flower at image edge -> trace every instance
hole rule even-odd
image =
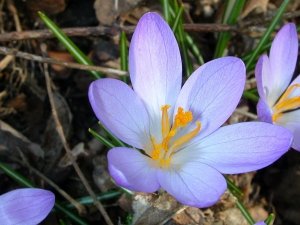
[[[0,225],[36,225],[43,221],[53,208],[55,201],[55,197],[53,193],[49,191],[41,189],[33,188],[24,188],[11,191],[4,194],[0,195]]]
[[[106,78],[95,81],[89,87],[89,98],[92,108],[100,122],[118,138],[134,148],[118,147],[111,149],[108,153],[109,172],[117,184],[133,191],[138,191],[152,193],[162,188],[183,204],[198,207],[207,207],[215,204],[226,189],[226,181],[221,173],[228,174],[242,173],[259,169],[271,164],[287,151],[290,146],[292,137],[291,133],[283,128],[266,123],[258,122],[242,123],[219,128],[226,121],[235,109],[241,97],[245,83],[245,67],[243,62],[235,57],[225,57],[208,62],[194,72],[181,89],[182,75],[181,61],[179,49],[172,31],[162,18],[156,13],[147,13],[140,20],[133,35],[129,52],[129,59],[130,77],[133,89],[119,80]]]
[[[259,59],[256,66],[255,73],[257,83],[257,87],[260,98],[257,107],[257,111],[259,120],[282,126],[290,130],[294,136],[292,147],[296,150],[300,151],[300,77],[299,75],[291,82],[294,72],[297,60],[298,52],[298,38],[295,24],[289,23],[281,28],[273,41],[270,52],[269,57],[266,55],[262,55]]]

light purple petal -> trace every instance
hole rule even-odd
[[[26,188],[22,189],[17,189],[6,193],[0,196],[0,224],[7,225],[34,225],[38,224],[45,219],[50,212],[54,205],[55,201],[55,197],[53,193],[42,189],[30,188]]]
[[[133,191],[146,192],[150,193],[156,191],[160,187],[156,177],[156,168],[152,164],[152,159],[142,154],[138,151],[134,149],[127,148],[121,147],[111,149],[108,153],[108,162],[110,175],[112,176],[115,181],[117,185],[124,187]]]
[[[132,38],[129,53],[129,68],[131,81],[135,92],[139,95],[146,105],[153,123],[151,128],[155,134],[155,132],[161,132],[160,123],[156,123],[161,119],[161,107],[166,104],[170,105],[174,107],[175,102],[180,91],[182,75],[182,64],[178,45],[172,31],[163,18],[156,13],[146,13],[139,21]]]
[[[277,124],[283,126],[288,129],[293,133],[294,137],[293,141],[292,146],[295,150],[300,151],[300,109],[290,112],[286,113],[284,113],[282,117],[281,117],[277,120]]]
[[[272,114],[271,110],[263,98],[260,98],[257,105],[257,111],[258,119],[263,122],[272,123],[273,123],[272,120]]]
[[[263,221],[261,221],[254,224],[255,225],[265,225],[267,224]]]
[[[284,91],[288,86],[291,81],[294,72],[297,59],[298,51],[298,39],[296,27],[294,23],[288,23],[280,29],[275,38],[272,45],[270,52],[270,63],[272,72],[272,76],[274,80],[274,93],[271,94],[277,95],[278,99]]]
[[[95,114],[102,124],[108,129],[118,138],[132,146],[143,149],[150,139],[149,134],[149,120],[147,112],[142,102],[132,89],[124,83],[118,80],[106,78],[97,80],[92,83],[89,88],[89,100]]]
[[[287,152],[292,142],[292,133],[283,127],[261,122],[246,122],[223,127],[218,130],[204,139],[196,146],[191,146],[185,151],[190,151],[194,156],[193,160],[208,164],[222,173],[229,174],[243,173],[260,169],[269,165],[278,159],[286,152]],[[185,154],[180,152],[178,153]]]
[[[211,167],[207,165],[199,163],[187,163],[180,168],[172,170],[165,170],[159,171],[158,175],[158,179],[161,186],[164,189],[170,194],[175,197],[178,201],[185,205],[202,208],[211,206],[217,202],[226,189],[226,182],[224,178],[218,171]]]
[[[224,57],[208,62],[195,71],[183,86],[176,104],[176,108],[182,107],[186,110],[192,111],[194,117],[194,121],[199,120],[202,126],[201,130],[197,138],[202,138],[208,135],[214,131],[224,123],[232,113],[236,107],[241,97],[245,83],[245,67],[243,62],[239,59],[235,57]],[[190,129],[194,129],[193,125]]]
[[[274,78],[271,70],[270,63],[269,59],[267,55],[262,55],[259,59],[256,65],[255,72],[256,81],[257,83],[257,87],[260,98],[269,103],[270,106],[272,107],[277,100],[278,96],[275,96],[275,99],[272,99],[273,95],[269,95],[273,93],[274,83]]]

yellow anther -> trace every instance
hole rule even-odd
[[[171,107],[169,105],[165,105],[161,107],[162,113],[161,126],[162,138],[161,142],[157,143],[153,137],[151,137],[152,149],[149,155],[152,159],[156,161],[158,166],[161,168],[166,168],[170,166],[172,154],[185,143],[189,141],[193,138],[200,132],[201,126],[200,121],[196,122],[196,128],[188,133],[180,137],[176,141],[171,140],[176,136],[177,132],[188,124],[193,120],[193,116],[191,111],[187,111],[185,112],[183,108],[179,107],[175,116],[174,121],[172,127],[169,119],[168,109]],[[173,142],[172,146],[169,146],[171,141]]]
[[[278,102],[277,102],[273,108],[273,112],[272,121],[275,122],[283,115],[281,114],[287,111],[296,109],[300,107],[300,96],[292,97],[291,98],[289,97],[295,89],[300,87],[300,84],[293,84],[295,85],[290,85],[286,91],[281,97]]]
[[[193,116],[191,111],[187,111],[186,113],[182,107],[179,107],[177,113],[175,117],[174,125],[176,128],[179,127],[183,127],[185,126],[193,120]]]

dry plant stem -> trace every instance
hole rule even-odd
[[[86,214],[86,210],[84,206],[78,202],[71,196],[66,192],[59,187],[58,185],[48,178],[45,175],[35,168],[31,166],[24,154],[21,152],[23,151],[19,151],[21,156],[23,160],[21,163],[25,166],[29,168],[29,170],[30,170],[47,183],[52,187],[59,193],[76,208],[80,216]]]
[[[248,19],[239,23],[239,26],[242,27],[246,27],[255,25],[264,24],[272,20],[273,19],[275,14],[274,14],[259,18],[254,18]],[[296,18],[300,16],[300,10],[297,11],[289,12],[283,14],[283,18],[286,19],[291,19]]]
[[[22,29],[20,21],[17,10],[14,4],[14,1],[12,0],[6,0],[8,9],[9,9],[13,16],[15,24],[16,31],[18,32],[22,32]]]
[[[70,37],[74,36],[83,37],[99,36],[104,35],[113,36],[119,34],[120,31],[124,31],[127,33],[133,33],[135,26],[115,26],[113,27],[99,26],[96,27],[88,27],[66,28],[62,29],[65,34]],[[257,20],[247,22],[247,21],[240,23],[240,26],[234,26],[223,24],[214,23],[204,24],[190,23],[192,24],[183,24],[185,31],[202,32],[223,32],[227,31],[238,32],[243,32],[243,29],[239,28],[266,22],[274,17],[267,17],[266,19],[257,21]],[[0,42],[6,42],[22,40],[35,39],[45,39],[54,38],[53,34],[47,29],[37,30],[18,32],[11,32],[0,34]],[[287,19],[295,18],[300,16],[300,11],[296,11],[292,12],[287,12],[282,16]]]
[[[80,37],[84,37],[99,36],[104,35],[113,36],[117,35],[120,31],[124,31],[127,33],[133,33],[135,26],[110,27],[98,26],[96,27],[87,27],[67,28],[61,29],[65,34],[70,37],[75,36]],[[53,34],[47,29],[41,30],[35,30],[19,32],[12,32],[0,34],[0,42],[4,42],[21,40],[38,39],[45,39],[54,38]],[[220,24],[184,24],[184,28],[186,31],[205,32],[213,32],[234,31],[238,31],[236,27],[228,25]]]
[[[66,140],[62,126],[59,120],[55,104],[51,87],[51,82],[50,77],[48,71],[48,64],[44,64],[44,73],[46,82],[46,86],[49,99],[52,111],[53,118],[55,122],[56,128],[62,142],[67,155],[72,163],[73,166],[76,172],[87,191],[92,198],[94,203],[94,204],[101,214],[108,225],[113,225],[113,224],[110,218],[104,208],[102,204],[100,203],[92,189],[75,160],[70,148]]]
[[[45,63],[59,65],[64,66],[68,68],[83,70],[96,71],[103,73],[115,75],[119,76],[123,76],[128,75],[128,73],[124,71],[121,70],[104,67],[98,66],[93,66],[78,64],[79,63],[64,62],[51,58],[42,57],[40,56],[24,52],[14,49],[0,46],[0,54],[6,55],[10,55],[32,61],[40,62]]]
[[[235,111],[236,112],[242,115],[246,116],[251,119],[256,120],[257,120],[257,115],[254,114],[238,108],[236,108]]]

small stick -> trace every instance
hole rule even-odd
[[[51,87],[51,82],[48,70],[48,64],[44,63],[44,73],[46,82],[46,86],[49,99],[52,111],[53,118],[55,122],[56,128],[57,131],[62,142],[67,155],[72,163],[73,166],[76,172],[83,184],[90,196],[92,197],[94,204],[101,214],[108,225],[113,225],[113,224],[111,220],[100,201],[97,199],[96,195],[89,184],[77,163],[66,140],[62,125],[61,126],[60,120],[59,120],[53,95]],[[42,45],[41,48],[42,48],[42,52],[46,52],[46,47]]]
[[[68,201],[73,205],[74,205],[80,215],[86,214],[86,210],[84,206],[77,201],[71,196],[66,192],[60,188],[57,184],[50,179],[45,176],[45,175],[35,168],[30,165],[27,159],[24,154],[20,151],[19,152],[23,160],[22,164],[26,166],[39,177],[47,183],[52,187],[59,193]]]
[[[235,111],[236,113],[249,117],[250,119],[257,120],[257,115],[254,114],[238,108],[236,108]]]
[[[81,37],[86,37],[106,35],[113,36],[117,35],[120,31],[124,31],[127,33],[133,33],[135,26],[127,26],[117,27],[119,26],[112,27],[99,26],[95,27],[85,27],[65,28],[61,29],[66,35],[70,37],[74,36]],[[35,30],[19,32],[11,32],[0,34],[0,42],[16,41],[20,40],[41,39],[45,39],[54,38],[53,34],[47,29],[43,29],[41,30]],[[213,32],[234,31],[238,31],[236,27],[224,24],[183,24],[185,31],[206,32]]]
[[[124,71],[116,69],[106,67],[96,66],[84,65],[76,63],[68,62],[64,62],[51,58],[43,57],[36,55],[20,51],[16,49],[11,48],[3,47],[0,46],[0,54],[6,55],[10,55],[32,61],[35,61],[43,63],[54,64],[64,66],[68,68],[70,68],[82,70],[96,71],[104,73],[122,76],[128,75],[128,73]]]
[[[14,19],[16,31],[18,32],[22,32],[22,29],[20,21],[17,10],[14,4],[14,1],[12,0],[7,0],[7,6],[10,11],[12,14]]]

